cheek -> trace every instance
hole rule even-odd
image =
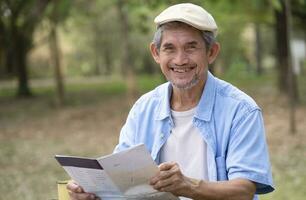
[[[159,63],[162,70],[165,71],[169,70],[169,66],[168,68],[170,61],[169,59],[160,59],[160,63]]]
[[[161,70],[164,75],[168,74],[169,70],[167,63],[160,63],[160,68]]]
[[[203,68],[207,68],[208,66],[208,61],[206,56],[205,55],[201,57],[196,57],[192,59],[191,60],[192,64],[196,64],[198,68],[198,70],[202,70]]]

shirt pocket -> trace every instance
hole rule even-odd
[[[225,157],[223,156],[218,156],[220,157],[216,157],[217,174],[217,180],[220,181],[228,180],[227,174],[226,165]]]

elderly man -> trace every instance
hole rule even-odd
[[[183,199],[220,199],[247,200],[258,199],[257,195],[274,191],[273,186],[268,153],[261,110],[249,96],[230,84],[216,78],[208,70],[209,64],[213,63],[219,52],[220,46],[215,40],[217,32],[217,26],[212,16],[201,7],[193,4],[186,3],[172,6],[168,8],[155,18],[157,29],[150,47],[153,58],[160,66],[162,72],[169,82],[161,85],[152,91],[142,96],[135,104],[131,110],[126,122],[121,131],[119,143],[115,149],[115,153],[137,144],[144,143],[149,150],[153,159],[159,164],[159,172],[149,181],[156,190],[169,192]],[[95,195],[86,193],[75,182],[70,182],[67,187],[69,191],[71,199],[95,199]]]

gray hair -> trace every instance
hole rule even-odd
[[[182,22],[176,21],[172,22],[169,22],[158,27],[154,35],[153,40],[154,45],[156,46],[158,50],[160,50],[162,38],[162,35],[163,31],[168,29],[182,27],[187,27],[187,26],[191,27],[191,26]],[[209,50],[212,45],[216,42],[216,39],[212,31],[202,31],[198,30],[201,32],[202,39],[203,39],[206,46],[206,50]]]

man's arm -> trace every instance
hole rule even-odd
[[[254,196],[256,189],[255,184],[251,181],[244,179],[238,179],[227,181],[213,182],[209,182],[201,180],[197,180],[184,176],[181,171],[177,163],[172,162],[168,163],[162,163],[159,167],[159,171],[156,176],[151,179],[150,184],[157,190],[166,192],[170,192],[177,196],[182,196],[194,199],[195,200],[224,200],[222,199],[231,200],[252,200]]]

